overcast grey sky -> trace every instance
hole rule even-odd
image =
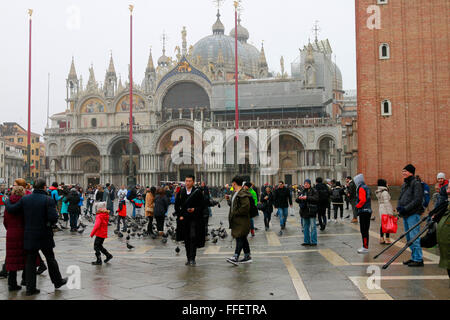
[[[134,78],[139,85],[143,78],[151,45],[155,63],[161,54],[162,48],[161,36],[164,30],[168,34],[167,51],[168,55],[174,56],[174,47],[181,44],[181,31],[183,26],[187,27],[188,45],[194,44],[202,38],[211,34],[211,28],[216,19],[216,6],[213,0],[108,0],[17,0],[13,1],[0,1],[0,29],[2,48],[0,52],[0,99],[1,103],[0,122],[15,121],[27,128],[28,27],[27,8],[33,8],[32,112],[32,132],[43,133],[46,124],[47,96],[47,74],[51,73],[50,96],[50,114],[64,111],[66,94],[65,80],[69,71],[72,55],[75,59],[77,73],[83,75],[83,83],[87,83],[89,66],[93,63],[97,82],[103,82],[111,49],[115,62],[116,72],[126,79],[129,60],[129,4],[134,4]],[[250,42],[259,49],[263,40],[270,71],[280,72],[280,57],[284,56],[286,67],[290,74],[290,64],[299,54],[298,49],[314,38],[312,30],[314,23],[318,19],[321,30],[319,39],[328,38],[337,57],[337,63],[343,73],[344,89],[356,89],[355,16],[354,0],[317,0],[243,0],[242,24],[250,31]],[[232,0],[225,0],[221,8],[222,20],[227,35],[234,26],[234,9]],[[79,29],[76,22],[76,10],[80,12]]]

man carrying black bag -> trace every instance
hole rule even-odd
[[[175,201],[175,213],[177,217],[177,228],[176,235],[177,241],[184,241],[185,244],[187,260],[186,265],[195,266],[196,250],[205,246],[205,228],[203,216],[204,201],[202,193],[199,188],[194,187],[195,177],[191,175],[188,175],[185,180],[185,187],[177,195]]]

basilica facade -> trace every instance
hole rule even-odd
[[[187,174],[193,174],[213,187],[230,183],[233,176],[239,173],[259,185],[283,180],[289,184],[303,183],[304,179],[319,177],[341,179],[349,173],[344,164],[343,128],[339,119],[344,95],[341,72],[332,59],[332,49],[328,40],[310,42],[301,49],[298,57],[291,65],[291,75],[285,69],[282,57],[280,74],[270,74],[264,46],[258,49],[249,43],[250,33],[239,21],[238,28],[238,75],[235,71],[235,29],[231,30],[228,36],[218,13],[211,34],[188,47],[186,28],[181,31],[181,45],[176,47],[176,57],[168,57],[164,46],[162,55],[155,65],[151,51],[142,84],[133,84],[133,171],[141,185],[157,185],[164,181],[182,181]],[[47,166],[46,175],[49,183],[55,181],[85,186],[100,183],[126,184],[130,164],[128,139],[130,102],[129,83],[117,78],[112,57],[102,86],[97,83],[92,65],[87,85],[77,74],[74,59],[67,79],[67,111],[51,116],[51,127],[46,129],[44,137],[46,146]],[[222,165],[211,163],[194,164],[188,163],[175,164],[171,152],[180,141],[172,141],[173,131],[183,128],[194,135],[194,123],[200,123],[203,130],[214,129],[226,136],[225,132],[235,127],[235,76],[239,78],[239,127],[243,130],[276,129],[279,146],[279,169],[271,175],[262,175],[259,164],[248,163],[251,151],[247,144],[244,164]]]

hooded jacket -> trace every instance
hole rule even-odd
[[[371,205],[371,199],[370,190],[366,184],[365,183],[363,174],[359,174],[353,179],[357,188],[356,193],[357,198],[356,201],[356,207],[358,211],[358,213],[370,212],[371,213],[372,212]]]
[[[376,196],[378,200],[379,206],[379,210],[380,218],[382,214],[390,215],[394,214],[392,205],[390,201],[391,197],[389,193],[388,188],[380,186],[379,186],[377,190],[376,191]]]
[[[109,215],[109,211],[103,208],[100,208],[97,212],[95,223],[94,227],[90,235],[91,237],[96,236],[104,239],[108,238],[108,229]]]
[[[240,189],[235,198],[233,202],[232,199],[234,195],[230,196],[230,200],[227,201],[230,206],[229,217],[229,223],[233,238],[239,238],[246,237],[250,232],[251,225],[250,224],[250,201],[253,200],[253,196],[246,190],[244,188]]]

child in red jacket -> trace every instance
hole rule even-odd
[[[122,232],[126,232],[127,230],[126,215],[127,217],[126,201],[124,195],[121,195],[119,201],[119,206],[117,210],[118,215],[117,226],[117,233],[120,229],[120,224],[122,220],[123,224]]]
[[[109,262],[113,257],[103,246],[104,241],[108,236],[109,211],[106,208],[106,202],[102,202],[97,205],[96,221],[93,229],[91,233],[90,237],[96,236],[94,243],[94,248],[97,259],[95,262],[92,262],[92,265],[102,265],[101,254],[102,252],[106,256],[105,263]]]

